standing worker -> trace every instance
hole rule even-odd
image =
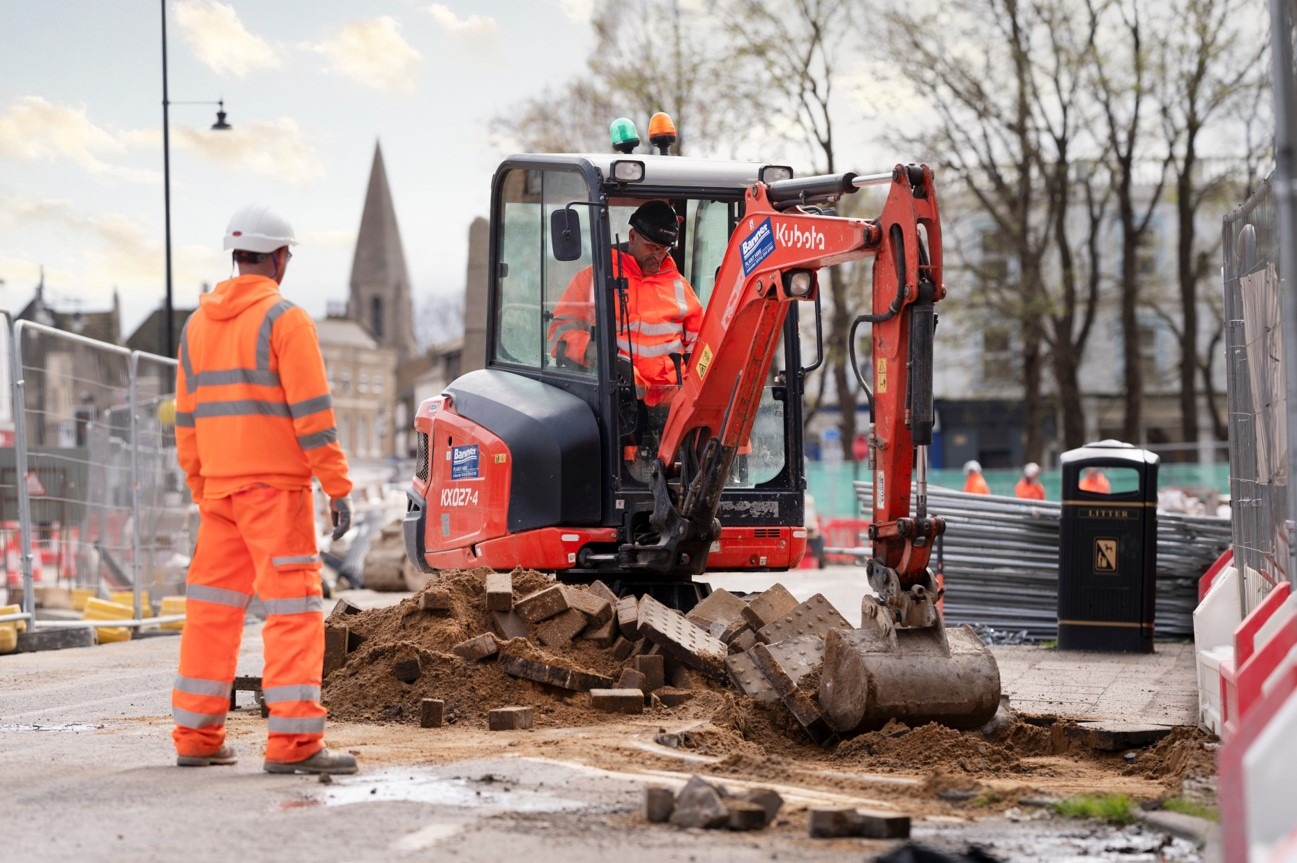
[[[970,460],[965,463],[963,468],[966,478],[963,491],[967,493],[990,495],[990,490],[982,473],[982,468],[979,462],[975,460]]]
[[[1040,466],[1034,462],[1028,462],[1024,467],[1022,476],[1015,485],[1014,493],[1017,498],[1046,501],[1046,492],[1038,478],[1040,473]]]
[[[237,758],[225,741],[225,724],[247,608],[255,592],[265,606],[263,696],[270,713],[264,770],[273,773],[355,773],[355,757],[324,748],[325,709],[320,702],[324,645],[323,602],[311,485],[314,474],[329,498],[336,540],[351,527],[351,482],[337,434],[326,372],[314,324],[308,314],[282,297],[279,290],[296,241],[290,224],[267,206],[251,205],[236,211],[225,232],[224,249],[231,252],[240,274],[202,296],[180,339],[175,422],[178,458],[201,518],[194,556],[187,574],[187,618],[180,644],[179,672],[172,692],[175,743],[180,767],[234,764]]]
[[[1105,494],[1111,494],[1111,487],[1108,479],[1101,469],[1094,467],[1088,467],[1084,469],[1082,477],[1079,482],[1079,489],[1086,492]]]

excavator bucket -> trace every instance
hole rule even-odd
[[[979,728],[993,718],[1000,703],[1000,675],[993,654],[968,625],[947,630],[939,617],[933,626],[918,628],[894,626],[885,614],[870,612],[878,607],[866,599],[861,629],[831,631],[826,634],[823,670],[818,696],[827,722],[843,737],[880,729],[892,718],[913,726],[934,722],[964,730]]]

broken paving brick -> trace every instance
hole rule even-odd
[[[779,642],[805,635],[813,634],[822,637],[829,631],[835,629],[853,629],[849,622],[835,609],[823,595],[817,593],[778,619],[760,628],[757,633],[758,639],[767,644]]]
[[[488,726],[490,731],[521,730],[531,729],[533,723],[533,711],[532,707],[511,706],[489,710],[488,716]]]
[[[612,647],[619,638],[616,620],[611,618],[599,627],[587,627],[581,634],[582,639],[591,641],[596,647],[607,648]]]
[[[586,617],[578,610],[570,608],[544,621],[537,626],[536,634],[539,641],[546,646],[554,648],[563,647],[569,644],[585,629],[587,624]]]
[[[452,610],[452,601],[450,592],[442,588],[429,588],[419,595],[419,608],[424,611],[441,614],[448,613]]]
[[[514,604],[514,611],[525,621],[530,624],[537,624],[569,609],[567,597],[562,585],[555,584],[517,600]]]
[[[506,612],[498,611],[492,613],[492,626],[498,636],[506,641],[516,638],[528,638],[529,632],[525,623],[517,613],[511,610]]]
[[[442,727],[444,712],[444,699],[423,698],[420,702],[420,727],[425,728]]]
[[[816,743],[826,747],[838,739],[836,733],[830,728],[818,706],[806,693],[801,691],[779,664],[766,645],[759,644],[749,652],[759,670],[766,678],[789,710]]]
[[[498,653],[498,644],[494,635],[490,633],[483,634],[456,644],[451,648],[451,652],[467,660],[475,662],[494,656]]]
[[[855,809],[839,809],[835,810],[811,809],[809,815],[809,835],[813,838],[861,837],[875,839],[892,839],[907,838],[910,834],[910,817],[902,815]]]
[[[600,580],[594,580],[588,587],[589,592],[606,599],[614,608],[619,601],[619,596]]]
[[[678,612],[667,607],[646,594],[640,601],[638,615],[640,627],[648,638],[669,658],[717,679],[724,680],[724,660],[727,655],[725,645],[689,622]]]
[[[645,791],[645,818],[652,823],[663,823],[668,821],[674,809],[675,803],[675,795],[670,789],[656,786],[646,786]]]
[[[731,654],[744,652],[749,650],[759,642],[754,631],[749,627],[744,629],[726,643]]]
[[[673,708],[682,704],[693,698],[695,694],[692,690],[679,689],[672,687],[664,687],[653,692],[653,697],[659,701],[662,705],[668,708]]]
[[[761,805],[743,800],[732,798],[723,801],[728,814],[726,826],[730,831],[750,831],[762,829],[768,823],[765,810]]]
[[[614,682],[607,677],[548,662],[543,662],[514,655],[505,654],[501,656],[498,662],[499,668],[507,674],[536,682],[555,686],[573,691],[586,691],[596,688],[611,688]]]
[[[772,789],[766,788],[755,788],[741,795],[740,799],[761,806],[765,814],[765,821],[767,825],[775,819],[784,802],[782,796]]]
[[[638,622],[638,600],[633,596],[621,597],[615,607],[615,614],[621,635],[632,642],[641,638]]]
[[[392,667],[392,674],[400,682],[409,684],[418,680],[422,673],[420,661],[417,657],[396,661]]]
[[[722,631],[736,620],[742,620],[742,610],[747,607],[747,603],[729,591],[722,589],[716,589],[704,599],[698,603],[685,615],[686,619],[708,631],[713,623],[720,623]]]
[[[644,706],[644,694],[639,688],[601,688],[590,690],[590,705],[592,709],[627,714],[639,714],[643,712]]]
[[[647,677],[641,672],[632,668],[624,668],[619,677],[616,685],[618,689],[634,689],[644,694],[650,691],[647,687]]]
[[[339,598],[333,608],[329,616],[330,619],[343,617],[357,614],[361,612],[361,608],[348,600],[344,598]]]
[[[691,777],[676,796],[674,809],[669,820],[674,825],[686,828],[715,828],[725,826],[728,822],[729,814],[717,789],[696,775]]]
[[[513,609],[513,598],[512,573],[491,572],[486,574],[485,586],[487,609],[493,612],[507,612]]]
[[[570,586],[564,586],[569,607],[577,610],[585,616],[590,626],[599,627],[613,618],[613,605],[603,598],[582,589]]]
[[[613,658],[619,661],[623,661],[631,656],[635,649],[635,642],[619,636],[612,647]]]
[[[640,655],[633,658],[631,667],[643,674],[646,679],[646,691],[650,692],[662,688],[666,682],[664,657],[660,655]]]
[[[797,601],[782,584],[777,583],[749,601],[742,613],[754,630],[758,630],[768,624],[784,616],[798,605]]]

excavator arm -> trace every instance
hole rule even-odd
[[[703,572],[712,542],[720,536],[716,515],[735,454],[750,435],[789,303],[815,301],[818,269],[874,256],[874,355],[882,360],[874,397],[880,470],[888,482],[874,509],[879,529],[876,557],[900,588],[921,582],[927,561],[928,540],[941,532],[940,519],[907,517],[914,442],[928,442],[931,434],[932,304],[941,298],[940,226],[931,172],[926,166],[897,166],[891,173],[860,178],[850,173],[754,185],[747,191],[744,217],[731,237],[680,389],[671,403],[651,480],[656,505],[650,519],[656,541],[621,546],[622,563],[635,568],[690,575]],[[816,205],[877,182],[890,182],[890,193],[877,220],[825,216]],[[910,332],[916,321],[925,329],[916,339]],[[905,380],[918,369],[918,384]],[[907,364],[895,369],[898,356]]]

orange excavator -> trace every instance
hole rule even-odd
[[[969,629],[945,630],[936,603],[942,595],[927,566],[931,549],[945,524],[926,512],[926,463],[933,425],[932,362],[935,304],[943,298],[940,221],[932,174],[925,165],[897,165],[890,173],[796,176],[784,165],[671,157],[674,127],[656,114],[649,135],[657,154],[637,154],[638,135],[628,120],[613,123],[614,153],[511,155],[492,178],[486,367],[461,376],[416,412],[417,463],[403,528],[407,554],[422,570],[533,567],[574,583],[600,578],[621,593],[649,593],[685,609],[706,589],[692,578],[711,571],[782,571],[796,566],[805,552],[802,393],[807,375],[822,363],[823,348],[817,273],[822,268],[873,257],[873,308],[854,323],[872,325],[872,364],[870,456],[875,488],[868,579],[874,594],[863,599],[863,628],[827,638],[820,701],[830,722],[841,734],[879,727],[891,718],[975,727],[990,719],[999,703],[999,675],[992,655]],[[648,199],[668,202],[682,226],[672,256],[705,308],[692,353],[677,357],[677,389],[665,407],[645,408],[630,363],[618,351],[628,285],[612,264],[632,212]],[[595,362],[574,366],[549,344],[557,305],[574,276],[587,267],[592,275],[588,324]],[[887,201],[877,219],[841,218],[832,207],[840,198],[872,185],[888,185]],[[802,352],[804,330],[814,332],[815,354],[808,363]],[[917,506],[910,512],[917,464]]]

